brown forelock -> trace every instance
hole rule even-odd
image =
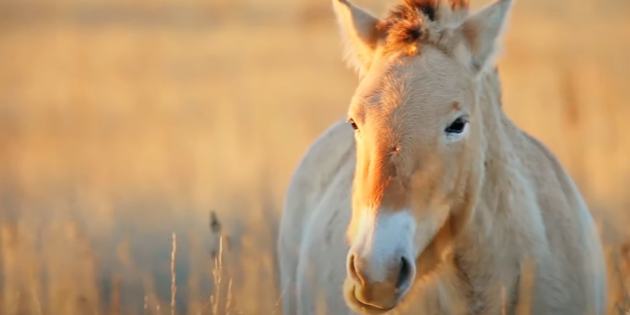
[[[439,19],[440,10],[439,6],[448,5],[451,12],[464,11],[468,10],[468,0],[402,0],[402,2],[393,6],[388,12],[385,19],[377,25],[377,28],[386,35],[384,43],[387,51],[393,51],[402,50],[423,41],[429,37],[427,26],[428,22],[433,22]],[[406,50],[412,53],[416,50]]]
[[[385,44],[387,50],[395,50],[421,41],[426,35],[425,21],[435,18],[435,10],[437,7],[437,0],[403,0],[402,2],[392,7],[389,11],[383,22],[378,25],[379,29],[387,34]]]

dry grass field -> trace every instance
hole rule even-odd
[[[281,314],[275,274],[274,245],[284,192],[294,167],[310,142],[335,120],[342,117],[358,80],[342,63],[340,45],[328,0],[109,0],[0,0],[0,267],[0,315],[167,314]],[[515,122],[549,146],[574,176],[598,220],[607,251],[610,273],[610,314],[624,314],[630,307],[630,130],[626,122],[630,116],[630,2],[626,0],[518,0],[515,6],[500,67],[505,110]],[[384,0],[354,0],[378,13],[391,2]],[[220,235],[225,235],[220,272],[216,263]],[[471,0],[476,9],[489,0]],[[220,222],[210,219],[214,211]]]

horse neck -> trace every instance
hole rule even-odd
[[[475,215],[478,220],[472,224],[478,224],[477,228],[489,232],[488,228],[493,225],[490,221],[496,215],[496,211],[510,211],[510,209],[498,209],[496,201],[507,197],[510,192],[511,183],[517,182],[515,178],[522,167],[519,152],[522,148],[523,138],[523,133],[504,113],[501,102],[501,84],[497,70],[488,72],[480,81],[480,112],[483,122],[482,143],[484,158],[484,173],[475,210]]]
[[[512,139],[515,135],[515,127],[503,111],[502,102],[501,83],[499,77],[498,70],[493,71],[488,71],[480,80],[480,84],[479,88],[480,92],[479,108],[483,123],[483,143],[486,159],[500,158],[504,154],[508,153],[511,149]]]

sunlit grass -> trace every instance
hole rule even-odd
[[[0,290],[1,315],[164,314],[281,314],[274,253],[278,220],[286,185],[299,159],[311,142],[329,125],[344,114],[358,79],[342,63],[338,34],[327,1],[182,1],[178,0],[93,2],[62,0],[49,3],[63,8],[19,16],[6,5],[19,5],[33,13],[44,0],[15,1],[0,2],[4,14],[0,24]],[[628,1],[608,1],[609,6],[587,11],[589,1],[518,1],[500,69],[505,110],[516,123],[549,145],[576,179],[599,223],[605,245],[610,285],[609,314],[624,314],[630,307],[630,235],[626,232],[630,217],[630,201],[627,194],[630,183],[630,131],[624,123],[630,112],[630,59],[630,23],[622,15],[630,13]],[[117,7],[93,21],[82,16],[94,4]],[[355,0],[371,8],[382,9],[389,1]],[[110,14],[130,10],[124,17]]]

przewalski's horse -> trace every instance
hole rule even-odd
[[[465,0],[407,0],[391,9],[382,20],[344,0],[332,0],[346,46],[347,60],[362,78],[349,106],[347,125],[339,121],[312,144],[293,175],[287,194],[278,243],[284,314],[413,314],[520,314],[551,315],[604,314],[606,302],[606,273],[601,245],[593,219],[574,182],[547,147],[518,128],[502,111],[499,79],[494,65],[499,39],[513,1],[500,0],[471,15]]]

